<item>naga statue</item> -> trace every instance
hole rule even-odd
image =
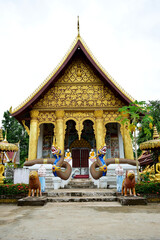
[[[107,170],[107,166],[110,164],[129,164],[135,166],[136,166],[136,161],[132,159],[116,158],[112,158],[104,159],[104,157],[106,153],[107,148],[105,144],[98,150],[98,152],[97,157],[95,162],[93,162],[90,168],[90,172],[93,178],[97,180],[98,179],[102,177],[102,176],[106,176]]]
[[[53,143],[52,148],[52,153],[55,159],[55,160],[52,167],[52,171],[55,177],[59,177],[64,180],[66,180],[70,177],[72,169],[71,168],[70,164],[68,162],[64,161],[64,155],[62,155],[61,151],[62,150]]]
[[[105,160],[103,159],[106,153],[107,148],[105,144],[103,147],[102,147],[98,150],[98,154],[95,162],[93,162],[90,168],[90,172],[93,178],[97,180],[98,179],[103,176],[106,176],[107,170],[107,166]]]
[[[71,168],[70,164],[68,162],[64,161],[64,156],[61,152],[61,150],[60,148],[56,146],[55,142],[53,142],[52,149],[52,153],[54,157],[55,158],[48,158],[42,159],[44,158],[31,160],[30,161],[26,161],[24,164],[24,166],[31,166],[35,164],[52,164],[52,171],[54,175],[54,176],[59,177],[64,180],[66,180],[70,177],[72,169]]]

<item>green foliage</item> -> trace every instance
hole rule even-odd
[[[125,106],[117,110],[123,114],[116,119],[122,123],[122,124],[129,123],[131,122],[133,126],[137,127],[138,123],[141,123],[143,121],[148,123],[148,124],[153,121],[152,120],[148,114],[148,113],[151,109],[151,106],[145,105],[147,104],[143,101],[140,102],[136,101],[134,102],[129,104],[129,106]],[[128,114],[128,117],[122,117],[124,116],[122,115],[126,116],[124,115]]]
[[[11,179],[7,179],[5,178],[3,182],[5,184],[13,184],[13,180]]]
[[[0,186],[0,195],[6,195],[4,196],[13,195],[19,195],[23,194],[26,195],[28,194],[29,186],[28,184],[10,184],[12,185],[8,184],[3,184],[1,185]]]
[[[150,107],[149,114],[153,119],[153,126],[154,124],[157,128],[157,130],[160,134],[160,101],[149,101],[148,106]],[[153,129],[150,129],[147,119],[143,119],[142,123],[141,121],[142,127],[141,125],[141,130],[138,135],[137,142],[139,146],[140,144],[141,143],[152,139],[153,135]],[[139,150],[138,149],[140,155],[141,153],[140,148]]]
[[[149,101],[148,105],[150,106],[150,110],[149,113],[150,115],[153,119],[153,126],[154,124],[157,128],[157,131],[160,132],[160,101]],[[139,135],[139,142],[143,142],[151,139],[152,138],[152,134],[151,133],[151,137],[148,139],[146,135],[146,131],[150,131],[145,128],[148,128],[147,121],[143,121],[142,124],[142,130]],[[153,131],[152,132],[153,134]]]
[[[146,174],[141,174],[141,178],[142,182],[150,182],[150,178],[149,177],[150,173],[148,172],[144,173]]]
[[[153,119],[150,115],[150,112],[153,111],[152,106],[143,101],[140,102],[136,101],[134,102],[129,104],[129,106],[125,106],[119,109],[118,111],[122,113],[117,119],[119,121],[123,124],[130,124],[129,127],[131,138],[133,140],[134,140],[134,146],[138,145],[142,142],[140,141],[139,143],[139,136],[137,139],[136,134],[136,130],[140,130],[140,136],[143,132],[143,136],[145,136],[145,139],[143,139],[143,142],[147,140],[151,139],[151,138],[153,134],[152,126],[153,124]],[[141,154],[140,148],[138,151],[135,149],[135,154],[136,156]],[[128,117],[124,117],[127,113]],[[140,123],[141,125],[141,127],[139,127]],[[133,137],[133,132],[134,134],[134,139]]]
[[[141,194],[160,194],[160,183],[158,183],[147,181],[149,182],[142,182],[138,183],[135,185],[136,193]]]
[[[20,164],[24,164],[23,163],[28,156],[28,149],[29,141],[29,137],[26,131],[22,125],[13,117],[10,115],[9,111],[5,111],[7,112],[4,112],[4,120],[2,120],[2,126],[4,131],[3,134],[5,134],[6,129],[7,131],[7,141],[11,143],[16,143],[20,142]]]

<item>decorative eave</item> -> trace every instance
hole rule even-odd
[[[42,83],[28,98],[12,111],[12,107],[10,111],[11,115],[18,119],[20,117],[17,117],[29,107],[34,104],[38,97],[40,97],[43,92],[52,84],[56,82],[56,78],[65,67],[76,51],[79,47],[81,49],[89,61],[92,65],[102,77],[106,83],[110,85],[121,97],[124,101],[128,104],[135,101],[109,74],[100,64],[93,55],[85,43],[79,35],[78,35],[72,44],[71,47],[60,63],[58,65],[51,73]]]

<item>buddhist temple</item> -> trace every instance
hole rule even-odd
[[[124,158],[133,159],[133,155],[132,144],[128,128],[122,125],[116,120],[119,115],[118,109],[125,105],[128,105],[135,100],[122,89],[116,81],[106,72],[93,55],[81,37],[78,29],[78,34],[71,47],[58,66],[34,92],[19,106],[11,111],[12,116],[16,118],[21,124],[23,124],[29,135],[29,153],[28,160],[51,157],[51,147],[53,140],[53,135],[56,139],[56,143],[61,149],[64,154],[68,148],[71,152],[73,161],[73,168],[78,168],[83,169],[86,174],[88,170],[88,161],[90,149],[94,149],[95,153],[105,142],[107,146],[106,158]]]

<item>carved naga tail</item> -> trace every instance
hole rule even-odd
[[[53,144],[52,147],[52,153],[55,158],[56,158],[54,162],[52,167],[52,171],[55,177],[56,176],[57,176],[64,180],[66,180],[70,177],[72,169],[71,168],[70,164],[68,162],[64,161],[64,157],[61,153],[61,151],[58,147]]]
[[[103,158],[106,153],[106,145],[98,150],[98,153],[97,160],[91,165],[90,170],[91,174],[94,179],[98,179],[103,176],[106,176],[107,170],[107,166],[110,164],[129,164],[135,166],[136,166],[136,161],[132,159],[116,158],[112,158],[106,159],[104,160]]]
[[[53,145],[52,146],[52,152],[55,159],[51,158],[43,159],[37,159],[29,161],[26,161],[24,164],[24,166],[31,166],[35,164],[52,164],[52,171],[54,175],[55,176],[59,177],[64,180],[66,180],[70,177],[72,169],[71,168],[70,164],[68,162],[64,161],[64,156],[62,156],[61,151],[60,149]]]

